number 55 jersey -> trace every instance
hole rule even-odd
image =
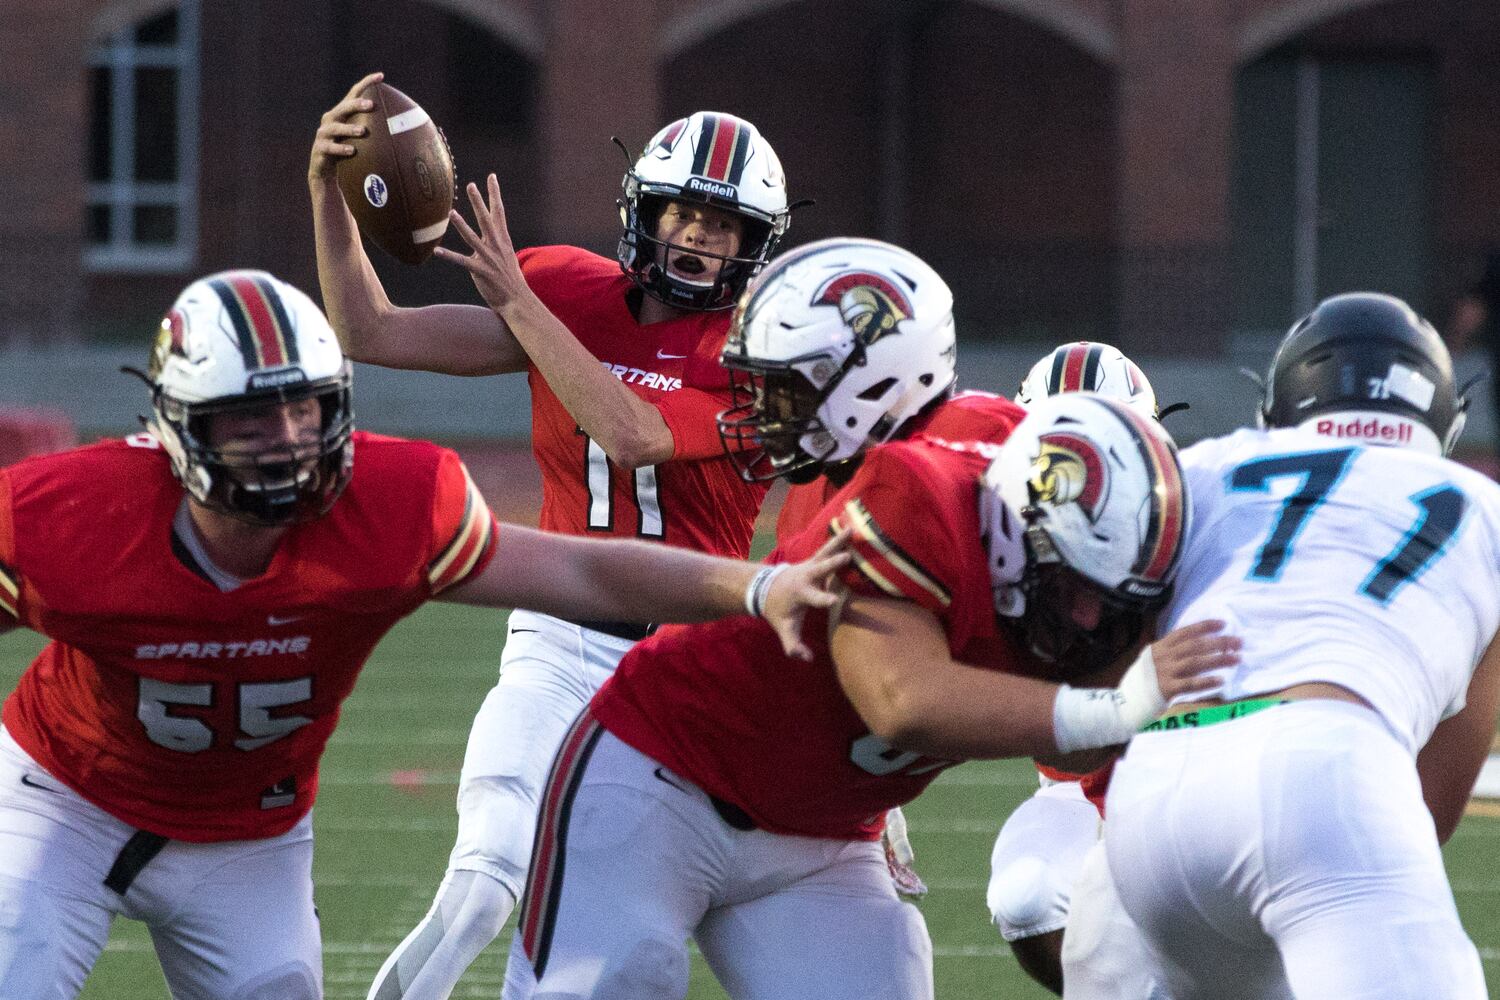
[[[327,515],[287,529],[266,572],[224,592],[175,529],[184,495],[154,439],[145,434],[24,462],[0,472],[0,623],[25,625],[51,638],[3,706],[4,729],[49,773],[107,812],[132,826],[174,839],[201,842],[271,837],[290,829],[313,805],[319,759],[364,661],[390,626],[435,594],[483,571],[495,549],[496,524],[456,455],[434,445],[355,433],[356,463],[350,484]]]
[[[1213,696],[1232,701],[1306,682],[1327,682],[1345,687],[1367,700],[1413,754],[1426,742],[1437,723],[1462,709],[1470,676],[1500,623],[1500,487],[1481,474],[1447,459],[1393,447],[1367,447],[1295,429],[1243,431],[1186,448],[1180,456],[1195,513],[1172,602],[1159,623],[1159,633],[1199,620],[1221,617],[1244,642],[1241,664],[1227,671]]]

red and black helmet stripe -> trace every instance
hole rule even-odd
[[[664,148],[670,152],[675,146],[676,142],[683,132],[687,124],[687,119],[680,119],[670,125],[657,144],[658,148]]]
[[[265,277],[241,273],[212,279],[210,285],[218,296],[233,325],[244,364],[248,371],[296,364],[300,361],[291,321],[279,297]]]
[[[1140,556],[1132,569],[1133,575],[1142,580],[1164,584],[1170,577],[1181,556],[1186,525],[1186,504],[1180,466],[1172,448],[1150,421],[1122,403],[1109,399],[1099,399],[1129,431],[1151,477],[1152,488],[1149,500],[1147,528]]]
[[[690,172],[694,175],[736,186],[740,184],[751,144],[750,126],[740,119],[727,115],[705,114]]]
[[[1048,395],[1088,390],[1097,384],[1104,345],[1085,342],[1080,342],[1056,350],[1053,355],[1053,361],[1047,384]]]

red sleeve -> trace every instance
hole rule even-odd
[[[438,468],[433,514],[433,553],[426,570],[428,584],[433,595],[481,574],[494,554],[499,526],[457,455],[444,449]]]
[[[851,551],[854,561],[842,572],[846,583],[854,593],[909,600],[941,616],[950,606],[960,573],[955,555],[961,549],[940,509],[944,498],[930,490],[920,467],[895,445],[873,450],[853,479],[830,502],[813,522],[852,527]]]
[[[717,416],[730,406],[728,391],[721,395],[694,388],[682,388],[651,401],[661,414],[672,435],[674,444],[673,460],[697,460],[721,457],[726,453],[718,431]]]
[[[15,554],[11,482],[9,474],[0,469],[0,624],[10,624],[10,619],[21,621],[20,601],[21,591],[21,577],[15,567]]]

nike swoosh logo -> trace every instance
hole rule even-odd
[[[688,790],[666,776],[662,767],[659,766],[654,769],[653,774],[657,779],[679,791],[688,794]]]
[[[666,354],[660,350],[658,350],[656,357],[661,360],[685,359],[687,355]]]
[[[535,633],[540,631],[536,629],[516,628],[510,628],[510,634]]]
[[[292,623],[297,621],[303,616],[286,616],[268,615],[267,620],[269,626],[278,626]]]
[[[23,773],[20,780],[23,785],[45,791],[54,794],[60,794],[60,790],[32,781],[29,774]]]

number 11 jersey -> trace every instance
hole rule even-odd
[[[527,368],[532,398],[532,449],[542,477],[543,499],[540,528],[569,535],[605,534],[646,539],[713,554],[746,558],[766,485],[744,483],[724,451],[717,430],[716,415],[729,406],[729,376],[718,360],[729,325],[729,312],[689,312],[659,323],[640,325],[627,304],[634,285],[615,262],[572,246],[528,248],[518,255],[525,278],[533,292],[611,374],[660,412],[673,436],[674,452],[668,462],[629,470],[615,465],[597,442],[587,437],[534,365]]]
[[[1454,461],[1396,447],[1367,447],[1291,428],[1269,431],[1244,430],[1185,449],[1180,456],[1195,513],[1172,601],[1160,621],[1159,632],[1204,619],[1221,618],[1244,640],[1241,662],[1212,694],[1231,701],[1314,681],[1341,685],[1367,700],[1413,754],[1426,742],[1437,723],[1462,709],[1471,674],[1500,623],[1500,486]]]

